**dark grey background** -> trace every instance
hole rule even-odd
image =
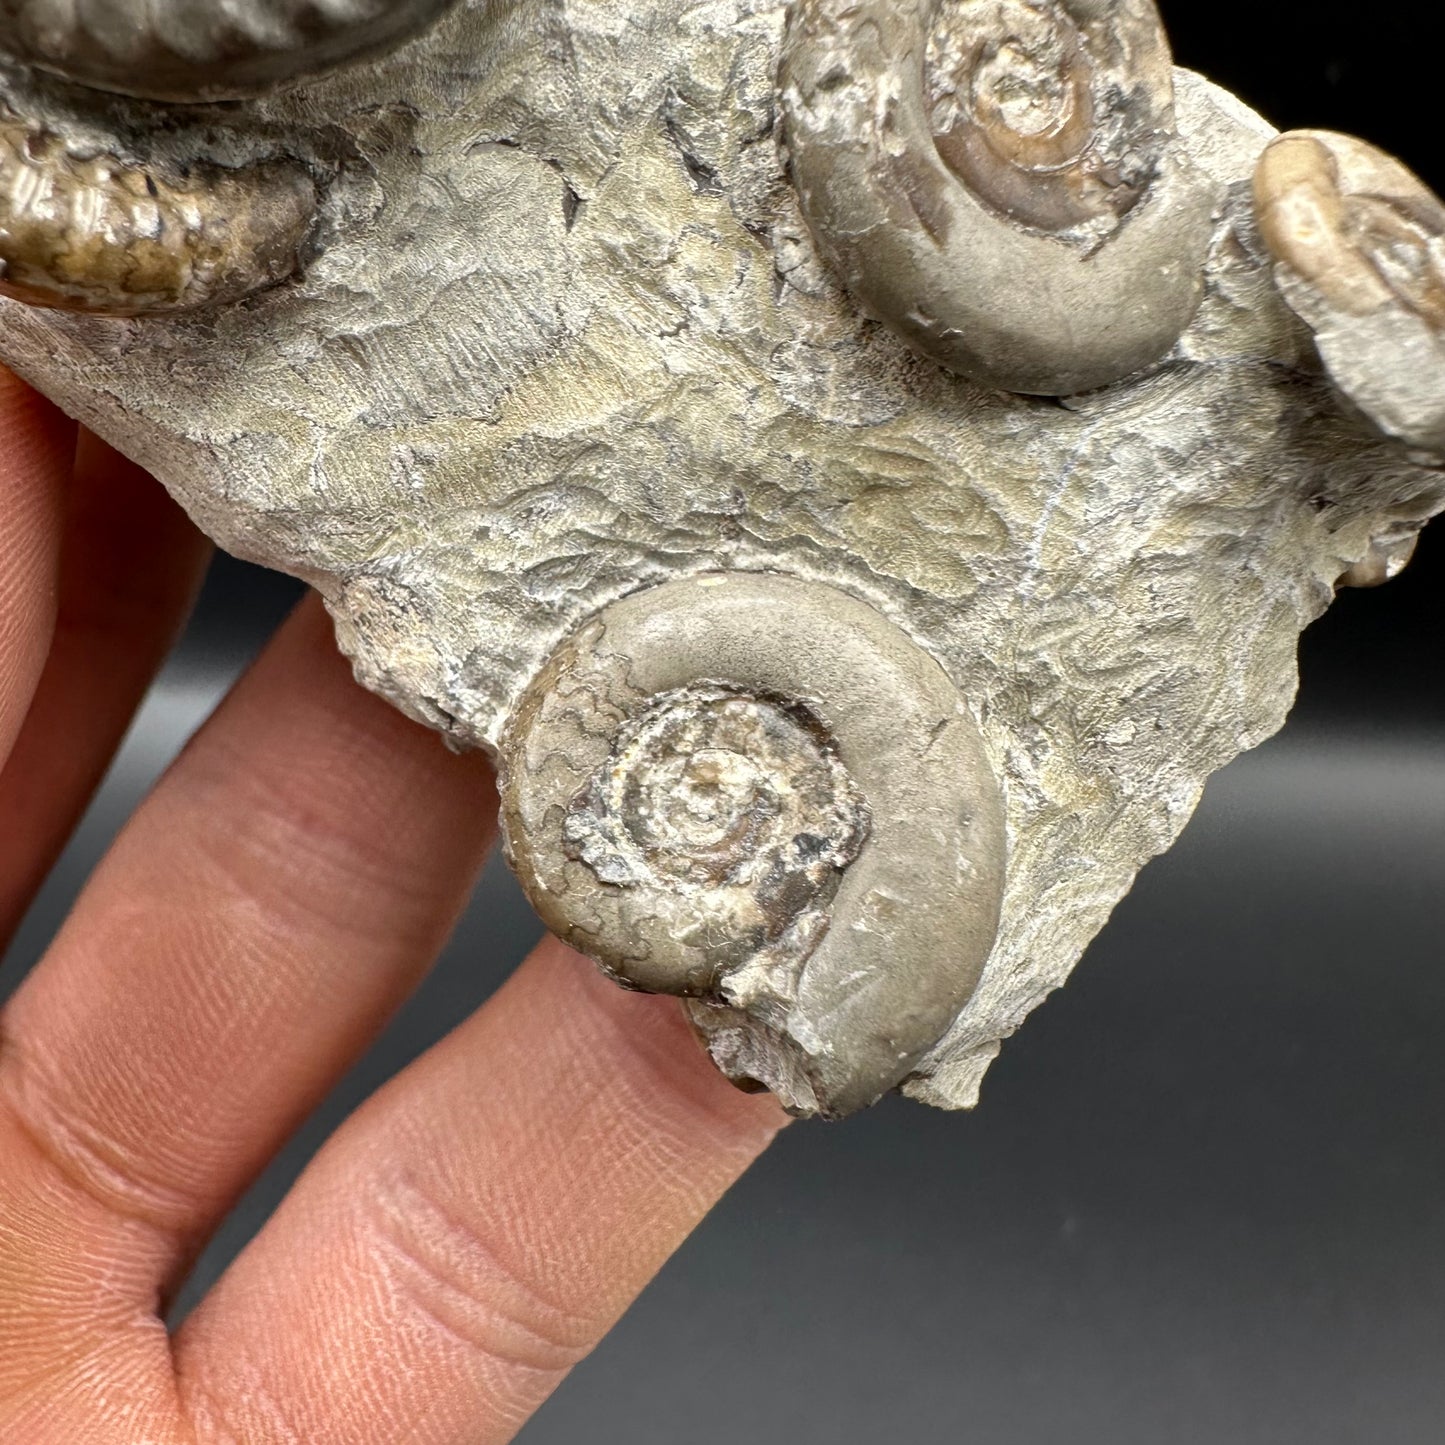
[[[1347,594],[1304,641],[1302,701],[1283,735],[1217,777],[1179,847],[1150,867],[1074,977],[1005,1048],[976,1114],[950,1117],[893,1100],[846,1125],[795,1128],[700,1230],[616,1333],[523,1432],[525,1445],[842,1445],[880,1441],[934,1445],[1420,1445],[1445,1439],[1445,972],[1445,535],[1434,533],[1408,574],[1380,592]],[[1394,148],[1438,187],[1445,187],[1445,143],[1416,124],[1413,97],[1437,95],[1438,52],[1421,31],[1435,4],[1349,7],[1262,0],[1165,1],[1179,58],[1232,86],[1280,125],[1318,124],[1353,130]],[[144,711],[106,788],[0,971],[0,998],[34,958],[115,827],[294,598],[292,584],[222,561],[180,652]],[[360,1098],[484,999],[526,949],[537,929],[504,873],[494,866],[441,966],[392,1029],[241,1206],[200,1266],[191,1299],[254,1230],[316,1144]]]

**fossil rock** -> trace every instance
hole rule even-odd
[[[460,745],[501,753],[511,851],[545,917],[627,980],[683,993],[716,1059],[735,1079],[768,1083],[797,1112],[846,1113],[891,1086],[941,1107],[969,1106],[999,1042],[1066,976],[1143,864],[1177,837],[1210,772],[1279,727],[1294,691],[1296,638],[1344,580],[1380,580],[1445,496],[1434,458],[1383,433],[1331,380],[1296,297],[1285,304],[1256,214],[1252,178],[1273,131],[1198,75],[1164,69],[1144,1],[1059,4],[1081,40],[1044,36],[1047,0],[909,2],[900,55],[928,54],[929,123],[906,134],[947,214],[1018,228],[1021,253],[1062,246],[1060,287],[1077,298],[1128,260],[1154,206],[1183,177],[1186,224],[1137,315],[1101,284],[1102,310],[1048,312],[1049,276],[1005,274],[961,300],[915,236],[851,235],[849,216],[877,229],[875,170],[850,165],[833,100],[900,93],[875,61],[805,75],[807,25],[835,21],[838,5],[776,0],[519,0],[458,4],[407,45],[307,84],[222,107],[174,106],[83,90],[16,62],[0,62],[0,281],[43,302],[52,253],[101,258],[72,284],[90,312],[129,309],[131,243],[168,237],[106,189],[47,230],[26,207],[36,158],[68,176],[115,156],[128,176],[254,179],[262,166],[306,176],[306,235],[248,284],[186,292],[199,309],[137,318],[0,303],[0,356],[159,478],[224,547],[314,583],[363,682]],[[1020,182],[997,158],[1048,170],[1115,87],[1068,79],[1121,64],[1102,15],[1116,13],[1150,80],[1108,126],[1123,164],[1038,183],[1038,215],[1008,218]],[[936,358],[939,331],[894,304],[899,247],[940,298],[973,314],[1044,317],[1021,351]],[[1065,66],[1021,111],[995,68]],[[1111,384],[1068,397],[1010,394],[998,382],[1053,392],[1103,378]],[[1051,326],[1059,325],[1057,374],[1037,375]],[[1102,362],[1112,314],[1129,342]],[[989,370],[1024,353],[1033,376]],[[1011,51],[988,26],[1028,32]],[[987,114],[987,155],[967,127]]]

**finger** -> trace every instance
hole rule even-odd
[[[595,1343],[785,1120],[773,1099],[740,1095],[710,1066],[673,1000],[628,995],[602,979],[594,967],[549,940],[490,1004],[383,1090],[334,1137],[266,1228],[193,1315],[176,1342],[181,1398],[201,1439],[245,1440],[256,1445],[490,1445],[507,1440]]]
[[[191,605],[209,554],[209,546],[157,483],[88,433],[81,433],[61,538],[57,604],[49,653],[26,718],[0,776],[0,945],[10,936],[87,805]]]
[[[485,851],[496,806],[483,760],[450,756],[435,737],[357,687],[337,655],[325,615],[314,601],[301,608],[128,824],[46,957],[11,1002],[0,1060],[0,1109],[80,1195],[101,1203],[113,1218],[141,1221],[167,1241],[165,1268],[176,1270],[277,1147],[365,1046],[430,963],[463,905]],[[45,1220],[37,1220],[27,1248],[45,1250]]]
[[[0,367],[0,764],[8,756],[37,686],[49,646],[55,606],[63,499],[75,446],[75,426],[10,373]]]

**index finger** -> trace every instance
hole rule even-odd
[[[48,653],[56,605],[64,483],[70,472],[75,448],[75,425],[6,369],[0,366],[0,764],[8,755],[31,702]]]
[[[334,1445],[496,1445],[510,1440],[574,1365],[592,1349],[651,1278],[787,1121],[772,1097],[742,1095],[721,1077],[691,1034],[676,1000],[625,993],[557,941],[548,939],[486,1006],[374,1096],[327,1144],[275,1216],[199,1306],[175,1341],[179,1387],[199,1438]]]

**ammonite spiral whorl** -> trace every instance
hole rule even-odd
[[[763,1082],[796,1108],[837,1116],[864,1106],[898,1084],[957,1016],[976,983],[995,936],[1003,882],[1004,844],[1000,794],[971,715],[941,666],[874,608],[830,587],[766,574],[722,572],[645,589],[605,609],[563,645],[527,691],[508,728],[502,751],[503,816],[509,854],[529,896],[548,926],[632,987],[686,996],[720,1063],[741,1082]]]
[[[572,804],[563,830],[569,856],[585,863],[601,882],[644,894],[675,937],[691,940],[696,976],[683,984],[671,973],[654,974],[643,960],[632,966],[629,982],[670,992],[706,993],[723,970],[770,950],[798,951],[827,926],[827,911],[843,869],[855,859],[868,832],[868,809],[821,724],[800,705],[706,684],[659,695],[621,727],[608,760]],[[705,890],[709,916],[699,921],[693,903]]]

